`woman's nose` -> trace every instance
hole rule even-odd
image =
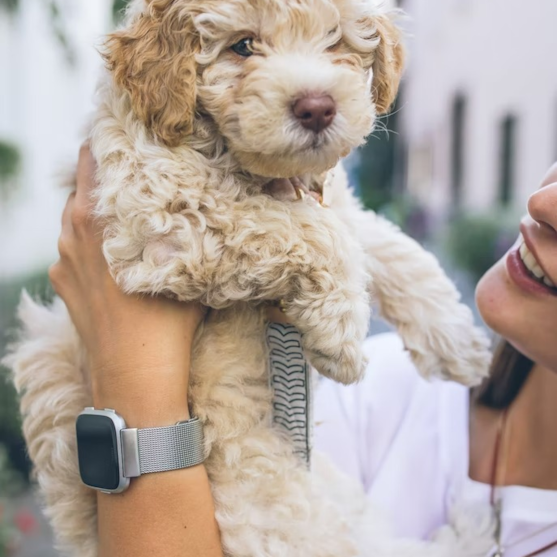
[[[540,189],[529,198],[528,203],[528,211],[531,217],[541,225],[545,225],[551,228],[557,233],[557,162],[547,174],[543,181]]]

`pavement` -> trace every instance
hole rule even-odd
[[[30,512],[35,518],[37,522],[37,527],[33,532],[21,537],[19,546],[12,557],[59,557],[60,554],[53,548],[53,536],[51,528],[46,519],[42,514],[38,500],[34,492],[30,490],[14,500],[11,510],[14,512],[23,511]]]

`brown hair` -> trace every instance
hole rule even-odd
[[[477,404],[494,409],[504,409],[509,407],[516,398],[529,376],[534,364],[531,360],[522,354],[507,341],[501,340],[495,352],[490,375],[474,394],[474,400]]]
[[[386,114],[396,98],[405,62],[405,49],[402,43],[402,33],[395,23],[394,16],[380,16],[375,18],[376,33],[380,38],[380,45],[375,54],[375,59],[373,65],[373,95],[378,114]]]
[[[128,93],[134,113],[158,139],[170,146],[177,146],[184,137],[192,131],[196,99],[196,71],[195,54],[199,49],[198,38],[193,29],[190,16],[173,0],[149,0],[147,9],[128,28],[112,33],[106,42],[103,56],[116,84]]]

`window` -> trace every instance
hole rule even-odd
[[[452,110],[452,130],[451,153],[451,185],[453,202],[455,209],[459,207],[462,201],[462,193],[464,181],[465,145],[466,100],[464,96],[459,93],[454,100]]]
[[[507,206],[511,204],[514,197],[515,182],[516,150],[517,120],[514,115],[507,115],[501,123],[500,136],[500,156],[499,201],[503,206]]]

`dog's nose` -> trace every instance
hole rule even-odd
[[[331,125],[336,115],[336,105],[331,96],[325,96],[313,97],[309,96],[297,100],[293,106],[293,111],[295,116],[301,123],[303,127],[318,133],[322,131]]]

